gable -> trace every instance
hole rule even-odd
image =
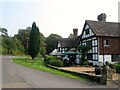
[[[86,22],[84,26],[83,31],[81,37],[83,39],[88,38],[95,35],[92,29],[88,23]]]

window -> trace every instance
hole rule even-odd
[[[93,59],[93,55],[91,54],[87,54],[87,60],[92,60]]]
[[[92,44],[92,41],[87,41],[86,44],[86,46],[90,46],[91,48]]]
[[[87,36],[90,32],[89,29],[90,28],[86,29],[86,34]]]
[[[97,47],[93,47],[93,53],[97,53],[98,52],[98,48]]]
[[[116,54],[113,54],[112,57],[112,62],[115,62],[120,61],[120,55]]]
[[[110,45],[110,41],[108,40],[104,40],[104,47],[106,47]]]
[[[93,54],[93,60],[98,60],[98,55],[97,54]]]
[[[97,40],[93,40],[92,42],[92,46],[97,46]]]

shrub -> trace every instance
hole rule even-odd
[[[55,59],[57,58],[54,56],[46,56],[46,61],[44,62],[48,63],[50,61],[48,60]]]
[[[87,65],[92,66],[93,66],[93,63],[91,62]]]
[[[83,64],[84,65],[88,65],[90,63],[88,61],[84,61]]]
[[[54,59],[50,59],[48,62],[48,64],[59,67],[62,67],[64,65],[62,60]]]
[[[118,64],[115,64],[116,73],[119,73],[120,75],[120,63],[116,63]]]

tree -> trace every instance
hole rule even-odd
[[[40,53],[42,56],[45,55],[46,51],[46,47],[45,38],[43,34],[41,32],[40,35]]]
[[[0,26],[0,29],[1,35],[8,36],[7,30],[8,31],[6,28],[1,28]]]
[[[28,50],[27,51],[28,48],[28,42],[30,34],[31,28],[32,27],[28,27],[25,29],[19,29],[18,34],[13,37],[15,37],[21,41],[24,47],[25,51],[26,55]]]
[[[8,36],[2,36],[2,46],[6,49],[7,49],[6,53],[8,54],[12,54],[12,49],[14,48],[13,45],[13,38]]]
[[[81,64],[85,63],[83,62],[86,61],[85,57],[87,53],[91,48],[92,47],[87,46],[78,46],[77,49],[80,53],[81,51]]]
[[[48,54],[52,52],[57,46],[58,41],[62,39],[63,38],[59,35],[55,34],[53,34],[49,35],[46,39],[46,42],[45,40],[47,47],[46,45],[46,50]]]
[[[35,22],[33,22],[32,27],[30,34],[30,35],[28,43],[28,53],[32,58],[33,59],[37,56],[40,50],[40,39],[39,28],[37,27]]]
[[[13,55],[17,55],[24,54],[24,46],[23,46],[21,41],[16,38],[13,38],[13,44],[14,48],[12,49],[12,53]]]

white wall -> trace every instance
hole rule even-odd
[[[90,60],[87,62],[91,63],[92,62],[95,67],[95,65],[99,66],[99,62],[98,61],[94,61]]]
[[[103,55],[99,55],[98,57],[98,61],[95,61],[89,60],[89,64],[91,61],[93,64],[94,65],[100,65],[99,61],[102,62],[103,62]],[[111,62],[111,55],[104,55],[104,57],[105,63],[106,61]]]
[[[106,63],[106,61],[111,62],[112,60],[111,59],[111,55],[104,55],[104,59]],[[102,62],[103,62],[103,55],[99,55],[99,59],[98,60]]]

